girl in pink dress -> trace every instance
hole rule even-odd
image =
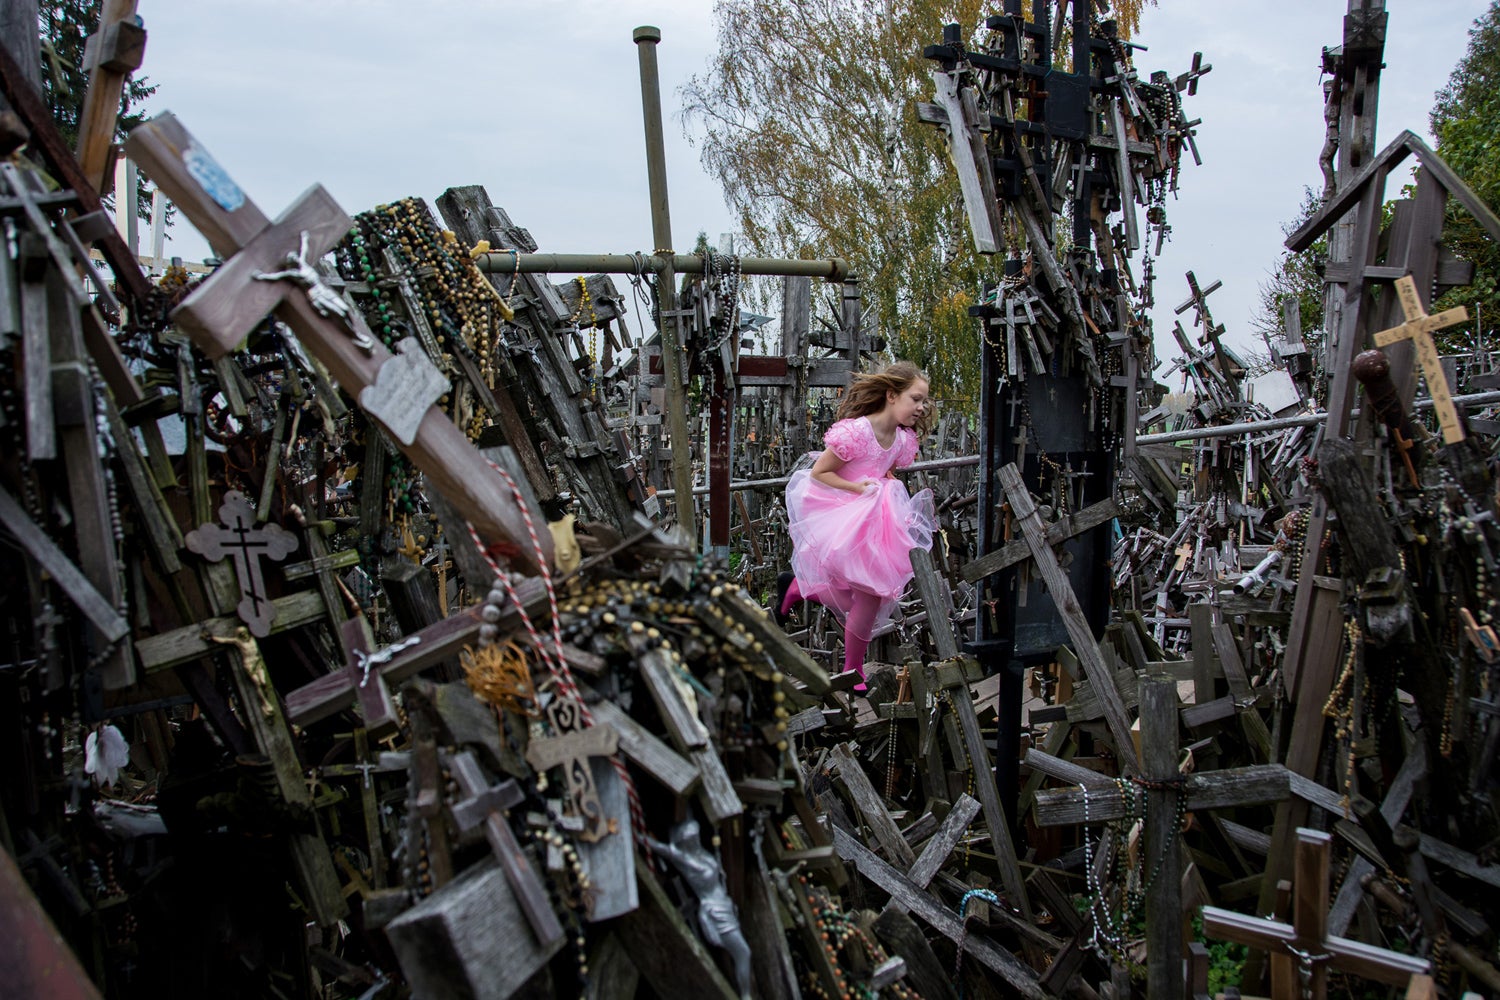
[[[856,671],[860,678],[853,690],[864,693],[864,657],[875,629],[890,617],[905,586],[914,577],[908,552],[914,548],[930,549],[935,518],[930,489],[911,496],[890,470],[912,464],[929,417],[928,380],[912,363],[898,361],[879,373],[857,375],[824,438],[825,448],[810,469],[795,471],[788,485],[786,503],[793,546],[792,573],[784,573],[778,581],[777,619],[784,622],[796,600],[815,600],[832,610],[845,627],[845,671]]]

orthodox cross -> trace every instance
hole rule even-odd
[[[1329,891],[1328,883],[1331,834],[1300,827],[1297,831],[1293,924],[1258,918],[1210,906],[1202,908],[1203,928],[1206,935],[1245,944],[1274,953],[1288,954],[1294,959],[1300,979],[1300,996],[1321,1000],[1327,996],[1327,971],[1331,968],[1399,987],[1407,986],[1413,975],[1429,975],[1431,966],[1426,960],[1372,947],[1360,942],[1327,934]],[[1292,996],[1279,990],[1273,994],[1278,999]]]
[[[265,593],[260,557],[279,562],[299,546],[296,537],[276,524],[255,527],[255,510],[240,491],[228,491],[218,512],[223,525],[205,524],[187,533],[185,540],[187,547],[210,562],[233,558],[242,597],[235,610],[254,636],[261,637],[268,635],[276,613],[274,605]]]
[[[173,318],[211,359],[226,354],[273,309],[349,393],[388,428],[402,450],[488,541],[507,544],[507,554],[528,571],[536,571],[539,559],[551,561],[551,539],[543,532],[532,548],[519,504],[504,481],[469,443],[463,432],[434,407],[432,367],[406,349],[396,358],[374,337],[357,310],[341,310],[313,267],[354,225],[324,188],[316,184],[273,224],[172,114],[165,114],[133,130],[126,144],[127,152],[177,204],[226,262],[173,312]]]
[[[1396,279],[1395,285],[1406,321],[1399,326],[1375,333],[1375,343],[1382,347],[1404,340],[1412,341],[1440,422],[1445,443],[1451,444],[1465,438],[1433,337],[1434,331],[1468,320],[1467,308],[1461,306],[1433,315],[1428,315],[1423,307],[1414,281],[1409,274]]]

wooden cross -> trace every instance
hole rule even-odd
[[[1075,647],[1074,651],[1098,696],[1123,769],[1128,773],[1138,773],[1140,769],[1125,705],[1115,684],[1112,671],[1106,663],[1069,580],[1048,540],[1046,528],[1017,467],[1012,463],[997,471],[1000,485],[1021,529],[1039,572],[1046,583]]]
[[[1461,306],[1428,316],[1421,302],[1415,282],[1409,274],[1396,279],[1395,285],[1406,320],[1402,325],[1376,333],[1374,339],[1377,346],[1384,347],[1402,340],[1412,341],[1440,422],[1445,443],[1451,444],[1465,438],[1432,334],[1437,330],[1468,320],[1467,308]]]
[[[446,757],[447,767],[464,798],[451,803],[448,808],[450,818],[461,831],[481,826],[503,870],[520,907],[525,914],[541,946],[545,948],[559,941],[565,933],[551,906],[546,887],[531,865],[504,816],[504,810],[521,802],[524,797],[516,782],[509,780],[491,786],[485,777],[474,754],[469,750]]]
[[[1190,270],[1186,275],[1191,297],[1175,308],[1175,313],[1179,315],[1191,308],[1195,309],[1195,325],[1204,326],[1204,340],[1200,342],[1204,347],[1212,344],[1217,348],[1217,338],[1223,331],[1222,325],[1216,326],[1213,322],[1206,300],[1208,295],[1222,287],[1222,282],[1217,280],[1206,288],[1201,288],[1194,273]]]
[[[344,597],[345,593],[334,572],[355,565],[361,560],[358,551],[353,549],[332,553],[328,552],[317,527],[309,525],[306,535],[312,559],[283,566],[283,578],[289,582],[309,576],[315,576],[329,619],[337,624],[342,624],[348,618]]]
[[[223,356],[272,311],[296,332],[303,345],[326,366],[343,389],[352,394],[388,428],[402,450],[488,541],[509,543],[509,556],[531,573],[552,557],[550,536],[543,532],[532,542],[519,506],[507,484],[435,405],[428,383],[430,363],[423,369],[413,350],[394,357],[373,335],[360,315],[321,284],[313,267],[354,225],[324,188],[317,184],[272,224],[224,170],[170,113],[137,127],[126,142],[126,151],[182,210],[226,262],[171,314],[211,359]],[[393,410],[405,410],[411,417],[392,427]],[[262,280],[285,270],[292,280]],[[388,404],[409,396],[410,403],[400,408]]]
[[[449,558],[450,548],[445,536],[439,531],[438,537],[432,549],[436,557],[434,568],[437,578],[437,593],[440,611],[443,617],[448,617],[449,611],[447,584],[449,571],[453,568],[453,560]]]
[[[339,628],[341,641],[346,653],[346,664],[342,671],[353,682],[356,701],[367,731],[377,740],[397,729],[399,724],[396,708],[389,689],[378,668],[370,660],[375,645],[374,638],[367,620],[362,614],[343,622]]]
[[[1182,852],[1177,819],[1188,812],[1267,803],[1286,798],[1290,789],[1290,774],[1279,764],[1237,768],[1181,776],[1178,767],[1180,736],[1176,682],[1162,675],[1144,678],[1140,686],[1142,753],[1146,790],[1144,857],[1147,877],[1147,913],[1150,997],[1180,997],[1184,984],[1181,972],[1181,890]],[[1071,784],[1071,788],[1037,792],[1035,799],[1035,821],[1040,828],[1080,822],[1098,823],[1126,818],[1125,798],[1114,780],[1034,749],[1027,752],[1026,763],[1034,771]]]
[[[1430,974],[1431,966],[1426,960],[1373,947],[1357,941],[1327,934],[1331,834],[1300,827],[1297,831],[1294,918],[1292,924],[1249,916],[1207,905],[1202,909],[1204,934],[1270,952],[1291,955],[1302,981],[1298,984],[1280,982],[1273,984],[1274,1000],[1293,1000],[1293,996],[1309,996],[1314,1000],[1323,1000],[1327,995],[1327,972],[1331,968],[1395,986],[1406,987],[1413,976]]]
[[[187,547],[210,562],[233,558],[242,597],[235,610],[256,637],[267,637],[276,613],[275,606],[265,593],[260,560],[262,556],[279,562],[299,546],[296,537],[276,524],[255,527],[255,510],[240,491],[228,491],[218,513],[224,526],[205,524],[187,533],[185,540]]]
[[[98,191],[103,192],[108,166],[110,145],[113,141],[122,92],[129,75],[142,65],[147,34],[136,18],[137,0],[107,0],[102,6],[98,31],[87,39],[83,59],[84,68],[89,72],[89,82],[79,120],[77,156],[82,174]],[[116,194],[120,214],[134,213],[135,209],[123,191]]]

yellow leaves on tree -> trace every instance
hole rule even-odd
[[[932,64],[921,55],[925,46],[940,41],[944,23],[962,24],[973,49],[982,47],[984,17],[1001,12],[998,4],[964,0],[716,0],[718,47],[705,70],[682,89],[684,123],[700,148],[703,165],[722,182],[727,202],[739,217],[746,253],[770,256],[841,256],[852,261],[873,311],[872,322],[893,353],[924,365],[947,395],[975,397],[978,366],[978,329],[966,313],[982,280],[995,281],[1000,264],[975,255],[943,133],[916,120],[916,103],[933,98]],[[1136,28],[1144,0],[1115,5],[1123,33]]]

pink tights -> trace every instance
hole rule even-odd
[[[845,617],[845,657],[844,670],[857,672],[862,682],[865,676],[863,666],[873,630],[874,621],[880,602],[876,595],[857,589],[852,589],[849,611]],[[780,608],[781,615],[788,614],[795,603],[804,599],[798,582],[794,579],[788,588]]]

